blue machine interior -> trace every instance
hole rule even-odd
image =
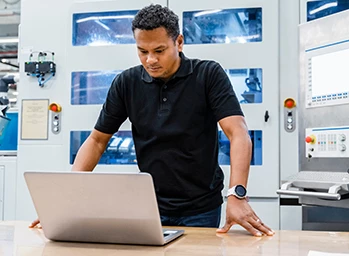
[[[317,1],[308,1],[307,4],[307,21],[311,21],[320,18],[336,13],[349,9],[349,0],[319,0]]]
[[[0,131],[3,130],[0,133],[0,151],[17,151],[18,137],[18,113],[8,113],[7,111],[6,118],[2,117],[0,117]]]
[[[105,151],[100,159],[98,164],[112,165],[115,164],[137,164],[135,149],[132,137],[131,131],[119,131],[113,135],[109,142]],[[70,164],[73,164],[78,150],[82,144],[87,138],[91,132],[89,131],[72,131],[70,135],[71,144],[70,145]]]
[[[128,11],[106,12],[80,13],[73,14],[73,27],[72,46],[101,46],[119,44],[131,44],[135,43],[133,36],[132,28],[131,24],[134,17],[138,10],[132,10]]]
[[[131,131],[120,131],[113,135],[108,144],[106,149],[101,158],[98,164],[112,165],[115,164],[137,164],[136,154]],[[253,144],[252,153],[251,165],[262,165],[262,131],[249,131],[249,135],[251,136],[252,144]],[[72,131],[70,134],[70,164],[73,164],[79,148],[87,138],[91,132],[89,131]],[[230,142],[222,131],[219,131],[218,135],[219,141],[219,155],[218,157],[220,165],[230,165]]]
[[[188,12],[183,12],[183,32],[185,44],[223,44],[257,42],[262,42],[262,8],[241,8],[239,9],[227,9],[205,10],[192,11]]]
[[[72,72],[71,81],[71,104],[74,105],[103,104],[106,98],[108,91],[113,80],[123,70],[118,70],[116,71],[100,71],[78,72]]]
[[[238,99],[241,104],[262,103],[262,94],[263,90],[262,81],[262,69],[258,68],[253,69],[231,69],[225,70],[229,78]]]
[[[256,131],[249,131],[249,134],[251,138],[252,142],[252,155],[250,164],[253,165],[262,165],[262,131],[258,130],[259,131],[255,130]],[[219,131],[218,133],[219,143],[219,155],[218,157],[220,166],[221,165],[230,165],[230,143],[223,131]]]

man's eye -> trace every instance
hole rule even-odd
[[[165,50],[156,50],[156,53],[161,53]]]
[[[148,51],[144,51],[140,50],[140,51],[142,54],[146,54],[147,52]]]

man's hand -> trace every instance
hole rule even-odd
[[[264,234],[270,236],[272,236],[275,232],[265,225],[255,213],[252,209],[248,203],[246,199],[239,199],[234,196],[229,196],[227,202],[226,217],[226,221],[225,225],[221,228],[216,231],[220,233],[225,233],[229,231],[229,230],[234,224],[238,224],[245,228],[249,232],[253,235],[259,237]]]
[[[29,228],[42,228],[38,226],[37,226],[40,222],[40,220],[38,219],[34,220],[29,226]]]

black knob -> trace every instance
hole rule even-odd
[[[267,122],[270,117],[267,109],[264,116],[265,123],[266,122]]]

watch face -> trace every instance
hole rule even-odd
[[[235,189],[235,191],[237,195],[237,196],[242,197],[246,196],[246,192],[247,192],[245,188],[243,188],[245,187],[241,185],[237,185]]]

